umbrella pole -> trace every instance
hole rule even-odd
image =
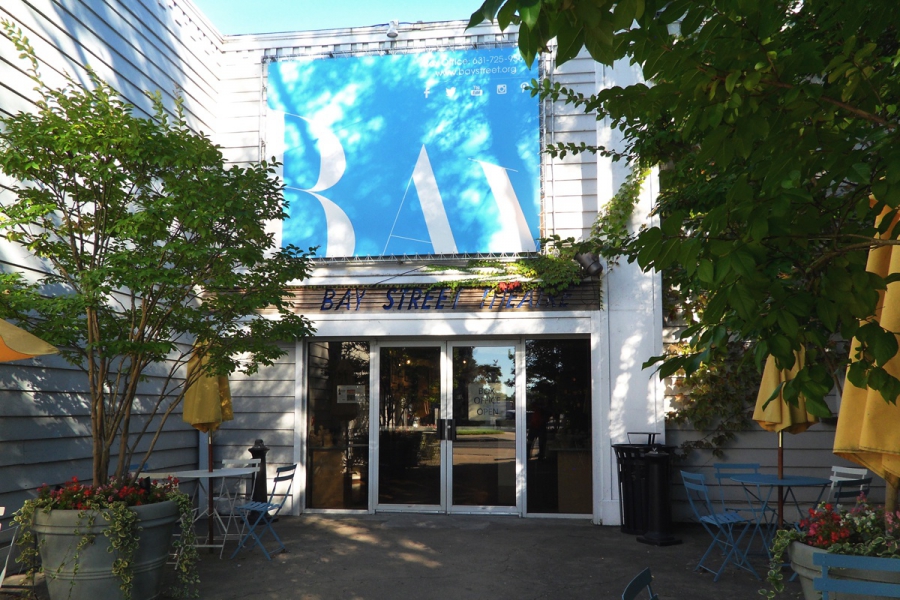
[[[213,483],[212,478],[208,478],[208,485],[207,495],[208,499],[208,545],[212,546],[213,542],[213,527],[214,523],[213,514]],[[213,470],[213,448],[212,441],[213,433],[211,429],[208,433],[208,470],[211,474]],[[212,552],[212,548],[210,548],[210,552]]]
[[[777,461],[778,477],[779,480],[783,479],[783,460],[784,456],[783,439],[783,431],[778,431],[778,457]],[[778,513],[777,517],[778,529],[784,526],[784,491],[783,486],[779,485],[778,488]]]

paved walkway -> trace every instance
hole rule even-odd
[[[675,532],[684,544],[660,548],[637,543],[634,536],[622,534],[618,528],[594,526],[579,519],[526,519],[492,516],[381,514],[365,515],[282,517],[274,526],[285,542],[288,551],[273,556],[271,563],[256,549],[229,560],[201,551],[201,598],[221,600],[245,599],[348,600],[445,600],[618,599],[629,580],[647,565],[653,570],[655,591],[664,599],[704,600],[725,598],[733,600],[757,598],[762,584],[745,571],[729,568],[716,584],[710,574],[692,571],[710,540],[701,528],[686,526]],[[783,598],[796,597],[800,585],[791,582]],[[760,576],[764,576],[765,562],[755,560]],[[233,552],[233,542],[225,551]]]

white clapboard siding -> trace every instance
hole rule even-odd
[[[582,239],[587,236],[596,217],[598,209],[596,157],[592,153],[568,154],[563,157],[551,157],[545,154],[543,158],[544,201],[543,206],[543,224],[545,235],[557,234],[563,238],[572,237]],[[553,102],[547,99],[544,104],[545,115],[543,137],[543,144],[571,143],[593,145],[597,144],[596,121],[594,116],[562,101]],[[545,62],[544,69],[551,81],[588,95],[597,92],[594,62],[583,50],[577,57],[555,68]]]
[[[674,519],[678,521],[691,521],[691,514],[681,482],[680,470],[702,473],[706,476],[707,482],[715,486],[713,463],[723,462],[740,463],[759,463],[761,472],[773,474],[777,472],[777,434],[765,431],[753,424],[749,430],[737,434],[737,439],[726,447],[722,458],[714,457],[710,451],[692,451],[685,463],[674,462],[672,470],[672,509]],[[787,474],[829,478],[832,465],[857,466],[832,454],[835,426],[820,423],[800,434],[784,436],[784,471]],[[677,428],[670,425],[667,429],[666,444],[678,445],[685,440],[703,437],[698,432],[685,428]],[[738,483],[725,481],[724,495],[730,503],[738,503],[746,501],[745,493]],[[870,495],[874,502],[884,502],[884,482],[875,476]],[[798,488],[798,496],[807,508],[816,498],[817,491]]]
[[[266,456],[269,476],[274,476],[274,468],[297,462],[293,454],[294,434],[295,379],[295,344],[287,343],[279,346],[288,353],[270,367],[263,367],[254,375],[232,374],[229,378],[235,420],[223,423],[213,438],[213,461],[250,458],[248,448],[254,445],[255,439],[262,439],[270,449]]]
[[[124,95],[142,117],[149,115],[152,107],[144,92],[160,91],[168,110],[174,109],[176,93],[183,98],[186,122],[197,130],[213,134],[217,126],[221,37],[188,0],[6,0],[0,4],[0,16],[21,26],[41,61],[41,72],[49,86],[61,85],[66,72],[79,82],[87,81],[87,65]],[[43,483],[55,485],[75,476],[85,481],[91,478],[91,451],[87,376],[55,356],[0,365],[0,505],[7,507],[3,525],[14,510]],[[24,70],[29,64],[21,60],[11,41],[0,35],[0,117],[33,110],[37,95]],[[196,468],[198,459],[198,433],[181,421],[180,408],[165,424],[150,462],[153,469]],[[44,266],[17,247],[0,240],[0,270],[18,272],[33,280]],[[148,380],[141,384],[132,430],[141,426],[154,399],[163,388],[166,369],[164,365],[150,370]],[[0,179],[0,193],[9,194],[10,181]],[[150,436],[143,438],[138,450],[147,449]],[[161,419],[157,416],[149,426],[152,433]]]
[[[200,17],[178,23],[172,9],[152,0],[122,2],[108,1],[72,0],[64,2],[12,0],[3,4],[0,14],[21,26],[35,48],[42,65],[42,73],[50,85],[60,84],[62,71],[83,82],[87,80],[85,66],[89,65],[102,78],[115,87],[145,115],[152,109],[144,91],[159,91],[170,109],[174,107],[175,92],[183,96],[186,116],[190,125],[197,129],[212,132],[215,126],[215,110],[218,91],[218,64],[203,49],[205,44],[216,49],[221,39]],[[0,46],[0,75],[0,106],[6,107],[6,94],[15,93],[34,100],[31,82],[24,87],[6,87],[6,82],[14,82],[11,72],[25,67],[9,41],[3,40]]]

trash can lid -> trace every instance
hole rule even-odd
[[[627,432],[629,443],[634,443],[630,440],[632,440],[632,436],[647,436],[647,440],[646,444],[651,445],[655,443],[656,436],[659,435],[658,432],[644,432],[638,431],[636,432]]]

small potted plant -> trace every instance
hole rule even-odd
[[[146,478],[135,484],[122,480],[98,486],[84,485],[75,478],[63,485],[52,488],[44,484],[39,490],[37,498],[29,500],[15,513],[15,521],[20,527],[19,546],[21,550],[20,561],[26,563],[28,580],[32,583],[36,572],[44,572],[51,598],[122,598],[126,600],[149,600],[158,598],[163,569],[169,555],[169,543],[175,523],[180,521],[180,535],[174,542],[178,584],[174,592],[175,597],[195,597],[198,580],[196,569],[197,558],[190,497],[179,490],[175,478],[156,482]]]
[[[886,558],[900,558],[900,513],[885,512],[883,507],[870,504],[862,494],[853,507],[847,508],[825,503],[809,510],[809,517],[801,521],[799,529],[792,528],[782,529],[777,532],[773,543],[768,578],[773,590],[764,590],[765,595],[770,598],[784,589],[782,569],[785,551],[789,554],[791,566],[798,575],[806,600],[820,599],[821,594],[813,589],[813,580],[821,575],[821,568],[813,564],[813,554],[822,552]],[[847,579],[869,580],[867,573],[844,569],[840,577]],[[888,578],[881,581],[900,582],[900,578],[892,579]]]

